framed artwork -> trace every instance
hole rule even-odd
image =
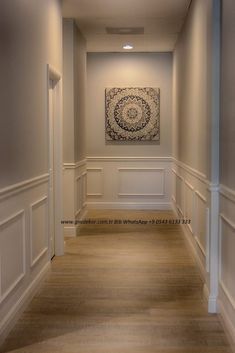
[[[106,141],[160,141],[160,88],[153,88],[149,87],[139,88],[131,87],[133,88],[106,88],[105,93],[105,131]]]

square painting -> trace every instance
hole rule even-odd
[[[106,115],[106,129],[105,133],[107,141],[160,141],[160,88],[155,88],[146,87],[144,88],[107,88],[105,91]]]

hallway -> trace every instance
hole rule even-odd
[[[16,325],[0,351],[7,352],[13,350],[23,353],[61,353],[173,353],[227,353],[231,352],[224,332],[217,315],[207,314],[207,307],[202,298],[202,281],[196,264],[187,248],[180,226],[168,224],[156,225],[123,225],[97,225],[81,225],[79,237],[66,239],[65,256],[55,258],[46,281]],[[86,217],[97,220],[140,220],[147,221],[175,218],[170,211],[90,211]]]

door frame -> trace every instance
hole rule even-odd
[[[50,134],[49,97],[50,81],[53,81],[54,85],[53,91],[55,96],[53,96],[54,102],[54,136],[57,137],[53,139],[54,141],[54,222],[55,244],[55,255],[60,256],[64,254],[64,245],[63,228],[61,222],[63,218],[63,170],[62,137],[63,122],[62,121],[62,76],[60,72],[59,72],[49,64],[47,64],[47,116],[48,138],[48,172],[50,172]],[[50,218],[50,216],[48,207],[48,214]],[[50,237],[50,231],[47,236]],[[49,204],[50,202],[50,194],[49,196]],[[49,191],[49,184],[48,186],[48,193]],[[50,223],[48,222],[48,228]],[[50,251],[49,252],[49,258],[50,256]]]

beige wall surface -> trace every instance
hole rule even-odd
[[[66,163],[79,161],[85,158],[85,103],[86,99],[85,95],[86,91],[86,42],[80,31],[78,29],[73,19],[64,19],[63,22],[63,158]]]
[[[74,141],[75,137],[74,132],[74,57],[73,53],[74,49],[74,23],[72,19],[64,19],[63,22],[63,158],[64,162],[74,162]]]
[[[171,147],[172,133],[172,53],[131,53],[88,53],[87,72],[88,72],[87,91],[87,115],[86,138],[86,151],[88,156],[171,156],[172,151]],[[111,143],[107,144],[105,141],[105,88],[110,87],[160,87],[160,99],[160,144],[152,143]]]
[[[86,108],[86,87],[87,73],[86,69],[87,59],[86,46],[86,42],[80,31],[78,29],[76,25],[74,28],[74,59],[75,67],[74,72],[75,76],[74,80],[75,108],[75,162],[82,160],[86,157],[85,150],[85,130]]]
[[[47,113],[47,64],[51,65],[58,71],[62,72],[62,45],[61,41],[62,31],[60,2],[56,0],[31,1],[15,0],[1,0],[0,31],[1,35],[0,44],[1,57],[0,62],[1,72],[0,89],[1,93],[0,116],[0,162],[1,166],[0,187],[4,187],[48,172]]]
[[[173,153],[174,157],[202,173],[208,175],[209,161],[210,119],[210,114],[211,92],[209,83],[210,81],[210,66],[208,65],[210,57],[211,40],[210,33],[211,17],[210,13],[211,1],[197,0],[192,2],[190,10],[179,39],[178,39],[174,53],[173,76],[173,126],[174,124]]]
[[[222,95],[221,112],[220,146],[221,146],[220,152],[221,154],[220,158],[221,168],[221,183],[230,188],[235,189],[235,162],[234,158],[235,146],[235,98],[234,94],[235,90],[235,72],[234,68],[235,58],[235,20],[234,22],[235,14],[235,2],[232,0],[227,0],[222,2],[222,12],[223,16],[222,21],[222,66],[221,79],[222,83],[221,90]]]

